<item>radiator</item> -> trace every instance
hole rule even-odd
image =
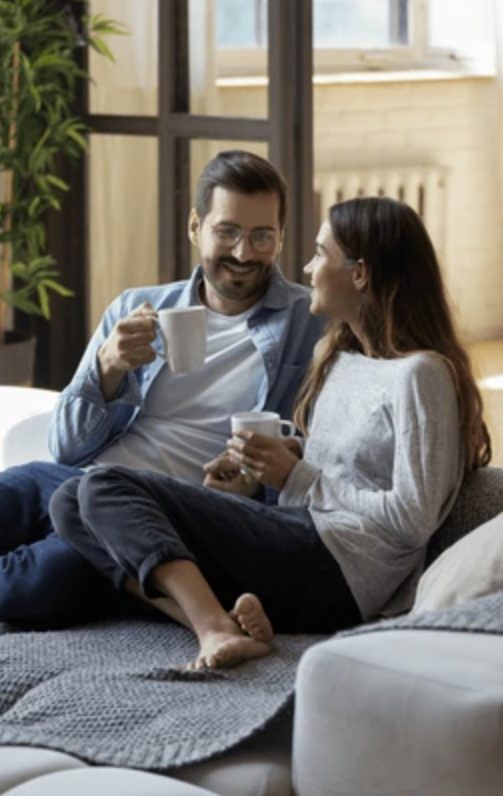
[[[319,206],[319,223],[327,218],[328,209],[333,203],[360,196],[388,196],[411,205],[421,217],[438,252],[442,254],[445,250],[446,230],[446,169],[438,166],[407,166],[389,167],[373,167],[342,169],[315,176],[315,189]]]

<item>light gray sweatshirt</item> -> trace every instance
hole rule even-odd
[[[358,353],[341,352],[331,369],[314,407],[303,457],[292,470],[280,494],[279,505],[307,507],[321,538],[339,564],[365,621],[380,614],[393,614],[408,610],[412,604],[416,586],[422,570],[427,542],[451,510],[461,484],[464,468],[457,401],[453,380],[448,367],[437,354],[423,352],[396,359],[373,359]]]

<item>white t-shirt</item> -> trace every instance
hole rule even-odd
[[[247,411],[256,408],[258,391],[265,374],[262,356],[253,343],[248,330],[247,319],[256,307],[238,315],[228,316],[208,311],[208,333],[206,358],[203,366],[192,373],[173,374],[166,365],[158,375],[147,396],[144,407],[131,427],[122,438],[113,443],[94,460],[94,464],[127,466],[137,469],[148,469],[200,483],[204,475],[202,465],[221,453],[230,434],[230,416],[237,411]]]

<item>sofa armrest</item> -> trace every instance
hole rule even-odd
[[[501,750],[503,743],[503,635],[429,630],[386,630],[330,640],[312,647],[303,657],[298,669],[293,750],[293,779],[296,796],[382,796],[388,794],[414,796],[496,796],[502,793],[503,777]]]
[[[59,396],[57,391],[45,390],[33,388],[6,386],[0,386],[0,470],[32,460],[52,460],[47,445],[47,431],[50,414]]]

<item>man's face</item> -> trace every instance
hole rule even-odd
[[[225,314],[237,314],[244,311],[258,301],[265,291],[274,265],[281,249],[282,233],[279,223],[279,196],[275,193],[263,192],[250,195],[227,190],[217,186],[213,192],[211,209],[201,222],[193,210],[189,223],[190,240],[199,248],[201,265],[204,272],[204,300],[209,308]]]

